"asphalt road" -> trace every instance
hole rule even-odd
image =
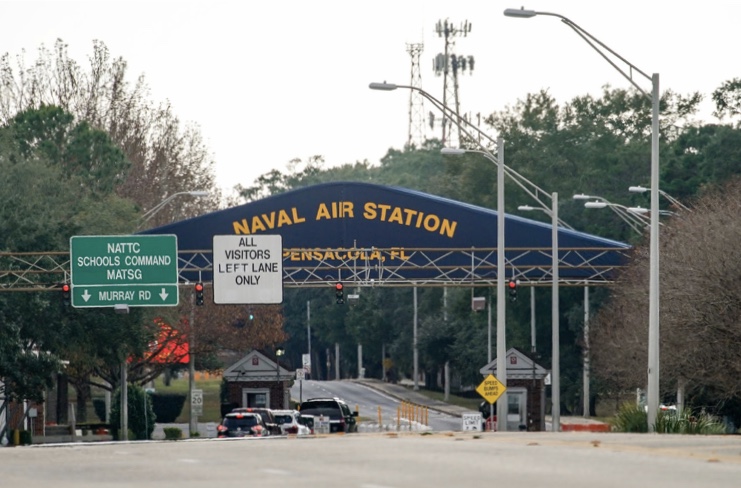
[[[741,436],[700,436],[573,433],[526,433],[419,433],[335,434],[305,438],[223,439],[31,446],[0,449],[2,486],[52,486],[56,488],[161,487],[193,488],[206,486],[237,487],[251,486],[270,487],[322,486],[329,488],[365,488],[511,486],[516,487],[583,488],[641,487],[662,488],[736,488],[741,478]]]
[[[400,429],[418,431],[462,431],[462,421],[460,417],[428,409],[423,419],[419,410],[416,416],[408,415],[400,421],[396,421],[401,402],[399,396],[393,396],[377,389],[373,389],[353,381],[321,381],[305,380],[301,382],[297,381],[291,389],[291,397],[296,400],[317,397],[337,397],[343,399],[352,410],[358,409],[360,421],[359,429],[366,432],[389,431]]]

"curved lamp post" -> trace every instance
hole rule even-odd
[[[593,195],[582,194],[573,194],[573,200],[593,200],[585,202],[585,208],[603,208],[608,207],[636,232],[639,234],[643,234],[646,223],[641,217],[646,217],[643,215],[638,216],[640,212],[632,212],[628,210],[628,207],[610,202],[606,199],[602,197]]]
[[[506,327],[505,266],[505,235],[504,184],[504,148],[502,138],[497,139],[497,156],[495,156],[480,142],[479,138],[475,138],[465,127],[469,127],[488,140],[493,141],[489,136],[424,90],[410,85],[401,85],[374,82],[369,84],[369,89],[384,91],[391,91],[401,88],[417,91],[448,117],[455,122],[458,127],[459,131],[478,144],[483,154],[490,160],[497,164],[497,207],[498,221],[497,234],[497,379],[506,386],[507,382],[506,347]],[[507,394],[506,389],[497,401],[497,431],[507,431]]]
[[[198,190],[194,191],[184,191],[175,193],[171,195],[155,206],[153,207],[142,215],[140,223],[135,230],[140,230],[151,218],[169,203],[177,197],[179,196],[186,195],[197,197],[204,197],[209,195],[209,192],[205,191]]]
[[[652,102],[651,172],[650,255],[648,351],[648,379],[647,390],[648,428],[650,432],[654,432],[659,406],[659,261],[659,207],[658,203],[659,191],[659,107],[660,100],[659,73],[654,73],[650,76],[628,61],[569,19],[556,13],[527,10],[523,8],[519,9],[506,9],[503,14],[510,17],[529,18],[540,15],[556,17],[573,30],[625,78]],[[650,95],[632,78],[635,72],[651,82],[652,90]],[[605,54],[605,50],[630,68],[628,74]]]
[[[552,351],[551,384],[552,409],[551,413],[552,421],[552,431],[556,432],[560,431],[560,329],[559,316],[560,312],[559,303],[559,254],[558,231],[558,194],[554,192],[551,197],[552,205],[550,209],[542,208],[537,208],[525,205],[518,207],[518,210],[526,211],[541,210],[551,215],[552,237]]]
[[[685,211],[691,211],[687,206],[683,204],[678,200],[664,191],[659,188],[659,193],[672,203],[674,205]],[[628,191],[635,193],[643,193],[650,190],[642,186],[630,186]]]

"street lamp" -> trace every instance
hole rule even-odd
[[[174,193],[146,212],[141,216],[141,221],[135,230],[140,230],[150,219],[170,202],[177,197],[183,195],[187,195],[197,197],[204,197],[209,195],[209,192],[205,191],[198,190],[194,191],[186,191]]]
[[[593,195],[587,195],[582,193],[573,195],[573,200],[593,200],[584,203],[585,208],[609,208],[634,230],[637,234],[643,234],[644,228],[647,226],[643,212],[638,211],[638,208],[633,209],[619,204],[615,204],[602,197]]]
[[[552,412],[551,410],[552,424],[552,431],[556,432],[560,431],[560,329],[559,316],[560,312],[559,301],[559,254],[558,231],[558,194],[555,192],[551,194],[552,205],[550,209],[532,207],[527,205],[519,206],[517,210],[526,211],[540,210],[545,212],[551,216],[552,236],[552,357],[551,380]]]
[[[487,159],[497,164],[497,299],[497,375],[500,382],[507,386],[506,343],[506,318],[505,309],[506,305],[505,288],[505,241],[504,178],[504,148],[502,139],[498,138],[496,142],[498,152],[496,157],[480,142],[479,138],[473,137],[464,126],[471,128],[487,139],[492,140],[489,136],[431,95],[422,89],[409,85],[398,85],[385,83],[370,83],[369,88],[374,90],[389,91],[404,88],[418,92],[457,124],[459,131],[464,134],[471,140],[476,142]],[[502,431],[507,431],[507,394],[506,389],[497,401],[497,430]]]
[[[660,101],[659,74],[655,72],[650,76],[628,61],[569,19],[559,14],[522,9],[506,9],[503,15],[511,17],[529,18],[538,15],[559,17],[562,22],[571,28],[626,79],[652,102],[651,172],[650,237],[649,309],[648,352],[648,380],[647,388],[648,428],[650,432],[654,432],[659,406],[659,333],[660,329],[659,312],[660,285],[659,280],[659,150],[659,105]],[[633,80],[634,71],[652,82],[652,91],[650,95]],[[630,70],[628,74],[606,55],[602,48],[628,66]]]
[[[688,207],[675,198],[659,188],[659,193],[666,198],[674,205],[685,211],[691,211]],[[630,186],[628,191],[635,193],[643,193],[650,190],[642,186]]]

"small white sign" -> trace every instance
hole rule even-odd
[[[203,409],[203,393],[201,389],[193,389],[191,395],[191,410],[192,414],[198,416],[202,415]]]
[[[462,416],[462,431],[482,431],[482,413],[463,413]]]
[[[303,368],[306,374],[311,374],[311,361],[310,354],[303,354],[302,357],[302,362]]]
[[[296,380],[304,380],[305,378],[305,371],[302,369],[297,369],[296,372]]]
[[[330,433],[330,421],[329,417],[323,415],[319,415],[321,416],[315,418],[315,431],[319,433]]]
[[[214,235],[213,240],[213,276],[214,304],[279,304],[283,302],[282,235]]]

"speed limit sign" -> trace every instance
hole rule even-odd
[[[296,380],[304,380],[305,378],[305,373],[304,369],[296,369]]]
[[[202,415],[203,409],[203,393],[201,389],[193,389],[191,393],[191,412],[195,415]]]

